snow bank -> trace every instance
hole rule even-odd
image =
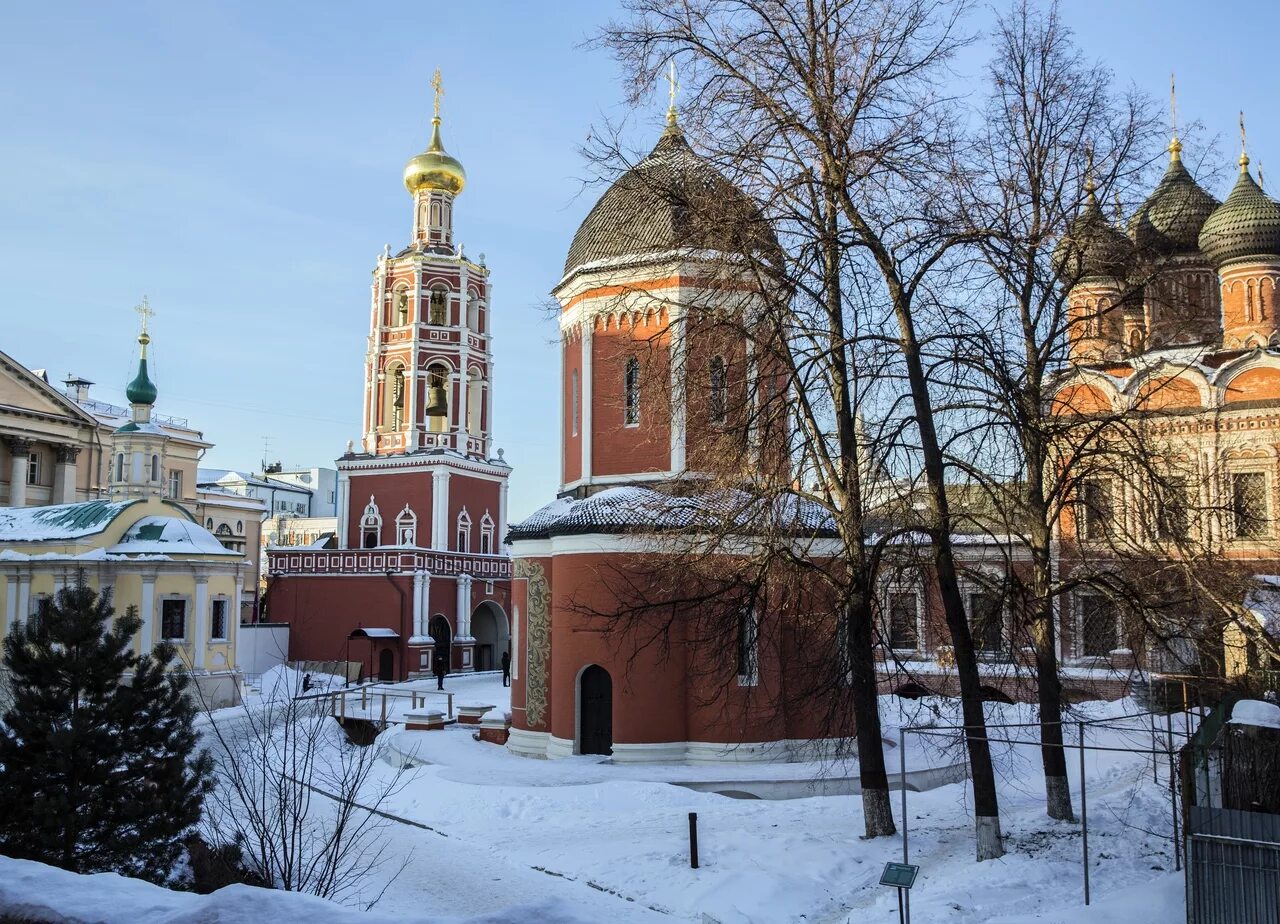
[[[559,899],[512,907],[491,914],[462,918],[450,916],[364,912],[312,896],[234,884],[208,895],[173,891],[113,873],[80,875],[32,861],[0,857],[0,915],[31,919],[52,924],[175,924],[197,920],[204,924],[256,924],[263,921],[307,921],[311,924],[534,924],[590,924]]]
[[[1239,700],[1233,708],[1230,723],[1257,726],[1280,729],[1280,705],[1260,700]]]
[[[308,672],[296,670],[284,665],[278,665],[261,674],[260,689],[262,698],[267,701],[290,699],[303,694],[304,678]],[[343,678],[336,675],[321,674],[311,672],[311,688],[306,692],[318,692],[343,686]]]

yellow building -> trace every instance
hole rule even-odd
[[[0,508],[0,588],[5,632],[47,606],[59,589],[82,580],[99,592],[110,588],[117,613],[135,606],[143,623],[136,641],[138,651],[150,650],[158,641],[169,640],[179,647],[178,669],[191,671],[194,691],[203,702],[214,708],[239,703],[239,677],[235,668],[239,602],[255,570],[246,553],[227,548],[180,504],[166,497],[167,447],[171,437],[151,419],[157,392],[147,373],[146,346],[150,342],[144,326],[138,376],[128,385],[130,418],[113,432],[105,454],[109,462],[107,498],[55,505]]]

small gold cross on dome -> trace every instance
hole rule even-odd
[[[434,117],[439,118],[441,110],[441,104],[444,93],[441,72],[439,68],[436,68],[431,84],[434,91]]]
[[[141,303],[134,308],[141,318],[141,331],[143,334],[147,333],[149,319],[155,315],[155,311],[150,307],[148,299],[146,295],[144,295]]]

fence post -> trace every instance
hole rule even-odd
[[[690,867],[693,869],[699,869],[698,848],[697,821],[697,812],[688,812],[690,855]]]
[[[1085,724],[1081,720],[1078,724],[1080,764],[1081,813],[1084,895],[1086,907],[1090,904],[1090,878],[1088,840],[1087,809],[1086,767],[1085,756]]]
[[[906,727],[900,727],[899,741],[900,761],[900,780],[902,827],[903,851],[903,864],[909,863],[908,830],[906,773],[905,742]],[[910,891],[898,888],[900,902],[904,903],[905,913],[903,917],[905,924],[910,924]]]
[[[1178,816],[1177,793],[1177,786],[1175,776],[1175,762],[1174,753],[1171,746],[1169,752],[1169,776],[1174,854],[1175,860],[1175,871],[1181,871],[1182,867],[1181,857],[1180,826]]]
[[[382,692],[381,715],[381,723],[384,727],[387,723],[387,696],[386,692]]]

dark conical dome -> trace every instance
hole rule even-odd
[[[1169,148],[1171,156],[1167,170],[1156,188],[1135,213],[1129,224],[1129,234],[1140,252],[1145,255],[1164,257],[1198,252],[1201,228],[1220,202],[1198,185],[1181,160],[1181,144],[1175,137]]]
[[[1248,170],[1248,158],[1242,155],[1239,179],[1222,205],[1216,209],[1204,224],[1199,239],[1200,248],[1211,262],[1217,267],[1241,258],[1268,257],[1280,259],[1280,204],[1271,198],[1255,183]]]
[[[651,152],[610,186],[589,213],[573,237],[564,268],[565,276],[585,265],[602,260],[658,253],[680,248],[740,253],[759,251],[775,253],[779,247],[756,203],[690,149],[680,129],[671,123]]]
[[[1133,262],[1134,248],[1128,237],[1108,221],[1102,212],[1094,193],[1090,187],[1085,205],[1055,248],[1053,254],[1054,268],[1060,278],[1070,284],[1092,277],[1106,277],[1122,279],[1128,274]]]
[[[140,405],[153,405],[158,395],[156,387],[149,377],[147,366],[147,347],[150,342],[150,338],[144,328],[138,339],[141,349],[138,371],[136,377],[126,386],[126,396],[131,404]]]

